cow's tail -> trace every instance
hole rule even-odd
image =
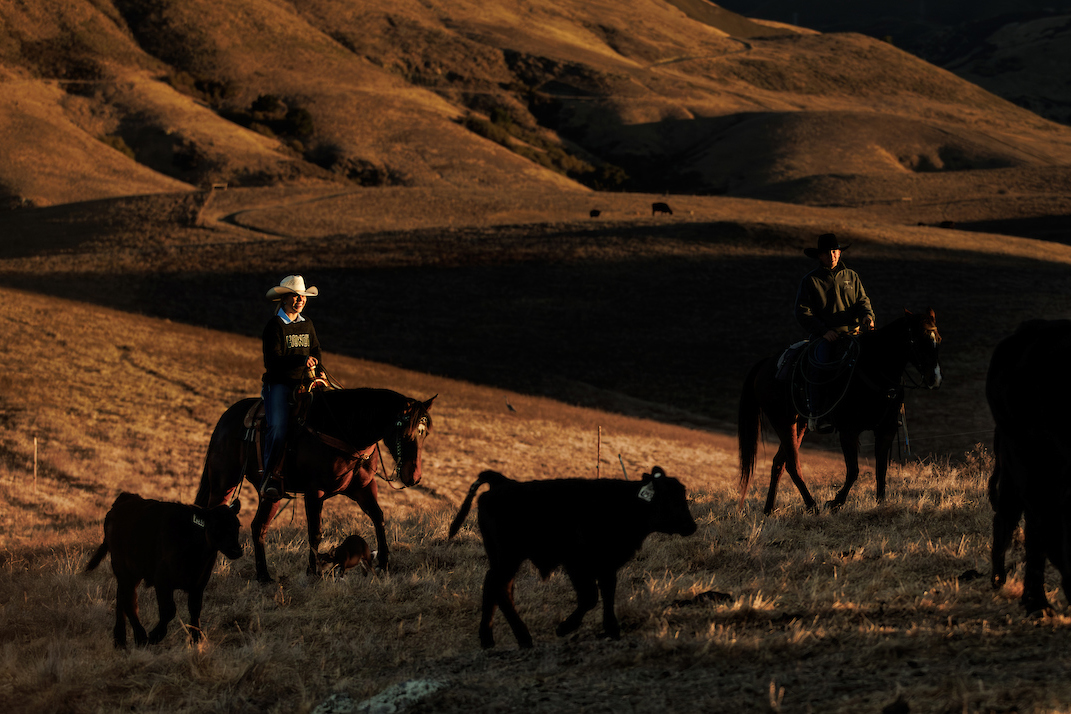
[[[761,410],[755,390],[755,380],[765,361],[760,361],[752,367],[744,381],[738,409],[738,442],[740,466],[739,488],[741,504],[744,501],[754,472],[761,428]]]
[[[450,527],[448,537],[452,538],[458,531],[464,522],[471,508],[473,501],[480,486],[486,483],[492,488],[505,483],[510,483],[514,481],[496,471],[487,470],[480,473],[470,488],[467,495]]]
[[[90,572],[99,566],[108,551],[108,545],[106,539],[98,548],[95,553],[85,566],[84,572]]]

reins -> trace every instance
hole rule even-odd
[[[405,424],[404,411],[396,423],[398,433],[395,452],[391,452],[395,465],[392,473],[387,475],[384,468],[385,464],[379,444],[382,439],[378,439],[369,447],[364,447],[369,451],[367,456],[362,450],[354,449],[346,440],[337,438],[314,430],[306,424],[306,428],[323,443],[344,453],[348,454],[353,458],[359,458],[366,461],[370,459],[370,455],[373,449],[377,453],[379,462],[373,477],[379,477],[397,491],[408,487],[403,483],[400,487],[394,485],[398,478],[401,465],[401,450],[402,432],[401,427]],[[325,400],[324,407],[330,419],[336,426],[340,426],[341,421]],[[398,454],[397,459],[394,453]],[[340,427],[339,431],[343,431]]]
[[[828,409],[819,414],[808,414],[809,410],[801,409],[798,399],[798,394],[796,390],[792,390],[792,396],[793,406],[799,414],[805,414],[814,418],[823,418],[836,409],[846,396],[856,369],[861,348],[857,339],[852,338],[848,343],[848,349],[836,361],[828,362],[819,362],[813,354],[817,351],[810,346],[806,350],[803,358],[797,361],[795,368],[804,384],[822,387],[839,379],[847,372],[847,377],[844,381],[844,387]],[[813,379],[808,375],[812,371],[817,374],[824,372],[832,372],[831,376],[824,380]],[[813,370],[804,368],[813,366]]]

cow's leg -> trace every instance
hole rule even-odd
[[[318,556],[318,549],[322,540],[322,513],[323,501],[314,490],[306,493],[304,497],[309,541],[309,563],[307,569],[307,575],[314,576],[320,576],[320,564]]]
[[[163,640],[170,622],[176,615],[177,609],[174,598],[174,590],[172,585],[166,581],[162,582],[158,580],[155,587],[159,611],[159,621],[157,625],[148,635],[148,644],[156,644]]]
[[[579,628],[586,613],[595,607],[598,603],[598,590],[596,578],[592,575],[576,573],[567,569],[568,575],[576,592],[577,600],[576,608],[557,628],[556,633],[561,636],[571,633]]]
[[[482,647],[489,648],[495,645],[492,629],[492,621],[496,607],[500,609],[510,626],[521,648],[531,648],[533,644],[530,632],[516,611],[513,598],[514,579],[517,567],[509,569],[491,567],[485,578],[483,597],[483,610],[479,632]]]
[[[1025,549],[1025,568],[1023,590],[1021,601],[1023,606],[1028,614],[1041,613],[1051,615],[1053,610],[1045,594],[1044,587],[1044,576],[1046,561],[1044,542],[1046,535],[1044,529],[1037,524],[1037,518],[1027,513],[1024,523]]]
[[[345,494],[355,501],[372,522],[376,536],[377,555],[376,560],[380,569],[386,572],[389,562],[389,551],[385,531],[385,520],[384,513],[378,502],[378,488],[376,482],[372,481],[368,486],[348,492]]]
[[[188,625],[191,638],[195,642],[199,641],[203,635],[200,617],[202,612],[204,588],[207,583],[194,588],[188,595],[188,603],[189,621]]]
[[[616,640],[620,638],[620,629],[615,610],[616,584],[616,571],[611,571],[600,576],[598,581],[603,607],[603,618],[604,632],[607,637]]]
[[[494,577],[495,573],[492,568],[485,576],[482,598],[482,611],[479,629],[479,635],[482,647],[486,649],[494,647],[495,643],[492,629],[493,619],[499,596],[498,590],[503,586]]]
[[[846,468],[846,475],[844,484],[833,500],[827,502],[827,507],[835,511],[841,508],[844,504],[852,487],[859,477],[858,452],[859,431],[840,431],[840,443],[844,457]]]
[[[800,445],[806,432],[806,425],[796,420],[788,433],[791,448],[787,454],[786,465],[789,475],[804,501],[806,507],[811,511],[817,513],[819,508],[802,478],[802,468],[799,456]]]
[[[116,612],[116,620],[113,630],[114,645],[118,648],[125,648],[127,644],[126,622],[129,618],[134,635],[135,644],[140,645],[144,644],[146,640],[145,632],[138,618],[137,586],[139,581],[131,579],[117,577]]]
[[[1006,551],[1011,543],[1014,532],[1022,516],[1023,508],[1013,488],[1003,487],[1000,481],[1002,471],[999,460],[990,481],[990,498],[994,513],[992,524],[993,532],[991,550],[991,584],[994,589],[1000,589],[1006,582],[1007,574],[1005,562]]]
[[[503,589],[499,591],[499,598],[498,605],[511,628],[518,642],[519,647],[527,649],[533,647],[533,640],[527,627],[516,610],[514,600],[514,590],[516,567]]]
[[[876,501],[880,504],[885,503],[886,493],[886,481],[893,442],[896,434],[896,428],[894,424],[891,429],[887,428],[875,431],[875,477]]]
[[[266,560],[265,539],[268,527],[278,512],[282,504],[281,500],[260,499],[257,511],[251,524],[254,548],[257,580],[263,583],[275,582],[269,573]]]

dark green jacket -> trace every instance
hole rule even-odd
[[[796,300],[795,315],[798,323],[813,337],[821,336],[831,329],[838,332],[849,333],[868,319],[874,320],[874,313],[858,274],[840,263],[832,270],[822,267],[817,268],[806,275],[800,284]]]

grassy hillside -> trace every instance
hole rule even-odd
[[[0,690],[18,711],[331,711],[415,682],[436,692],[400,707],[410,711],[1065,711],[1070,701],[1061,649],[1068,618],[1023,619],[1018,545],[1008,586],[994,593],[987,584],[991,423],[982,391],[992,347],[1026,318],[1071,316],[1071,133],[878,40],[754,22],[700,0],[619,3],[419,2],[48,0],[0,6],[0,299],[4,300],[0,421]],[[395,570],[372,578],[308,579],[302,504],[284,510],[268,539],[275,586],[253,584],[251,556],[218,567],[206,597],[207,642],[190,647],[178,624],[155,650],[112,651],[113,583],[108,572],[79,573],[119,490],[182,502],[193,499],[211,427],[228,404],[259,391],[259,334],[271,310],[264,291],[294,272],[321,290],[309,305],[331,370],[345,385],[385,387],[435,402],[421,485],[404,491],[381,485]],[[943,388],[908,391],[902,464],[890,473],[888,504],[875,506],[870,462],[843,513],[806,514],[789,483],[772,518],[758,516],[774,445],[766,442],[751,492],[738,508],[735,418],[742,381],[750,365],[802,337],[791,312],[798,280],[813,266],[801,251],[829,230],[851,244],[843,260],[861,273],[881,325],[932,306],[942,335]],[[551,635],[573,595],[562,574],[544,583],[524,570],[517,597],[538,647],[520,653],[500,623],[498,651],[480,653],[475,634],[485,559],[472,526],[448,542],[445,528],[472,480],[486,467],[523,479],[559,476],[633,478],[657,463],[688,486],[700,531],[690,539],[654,537],[622,574],[617,605],[626,633],[617,644],[601,640],[594,612],[575,638]],[[812,493],[824,502],[840,484],[843,465],[834,437],[807,437],[803,465]],[[371,528],[352,503],[328,502],[324,549]],[[246,489],[241,519],[248,526],[257,498]],[[154,623],[154,596],[145,592],[141,611]],[[653,216],[651,202],[669,202],[673,214]]]
[[[282,182],[366,186],[518,186],[535,183],[568,191],[578,183],[592,188],[739,195],[816,176],[885,177],[1008,166],[1035,168],[1071,161],[1071,133],[882,42],[859,35],[825,35],[757,24],[707,3],[599,3],[536,5],[514,3],[279,3],[263,0],[217,3],[163,0],[151,3],[76,0],[0,9],[0,70],[4,79],[0,119],[13,148],[0,162],[0,190],[8,205],[39,205],[218,184],[261,186]]]

